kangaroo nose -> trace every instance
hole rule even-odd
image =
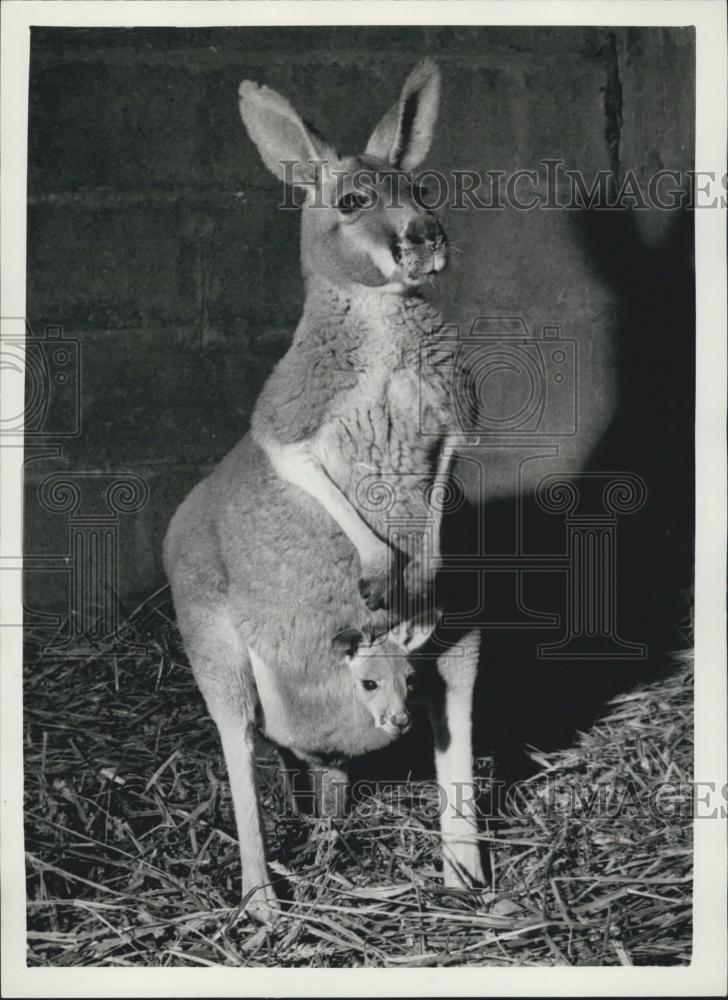
[[[415,218],[410,221],[407,227],[405,234],[406,239],[413,245],[421,245],[427,242],[434,242],[436,238],[438,229],[437,223],[429,220],[419,218]]]
[[[409,717],[408,713],[404,712],[404,713],[393,715],[391,718],[392,724],[400,728],[403,728],[408,725],[409,721]]]

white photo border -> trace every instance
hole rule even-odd
[[[0,627],[1,785],[2,995],[7,997],[388,996],[689,996],[726,995],[727,877],[726,818],[694,821],[694,943],[692,964],[686,967],[468,968],[388,969],[85,969],[27,967],[22,812],[22,635],[19,627]],[[25,316],[26,175],[30,26],[212,26],[334,24],[553,25],[696,26],[696,168],[722,176],[726,168],[727,75],[726,70],[726,7],[715,0],[434,0],[310,0],[305,4],[290,0],[175,0],[6,0],[2,5],[1,119],[2,129],[2,298],[0,316]],[[695,780],[726,785],[726,272],[726,207],[695,211],[697,320],[696,467]],[[0,571],[22,535],[22,447],[3,446],[0,455]],[[22,620],[21,573],[0,572],[0,623]],[[0,390],[0,405],[7,414],[23,412],[22,388],[7,378]]]

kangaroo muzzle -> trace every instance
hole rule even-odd
[[[410,714],[406,711],[390,714],[380,720],[379,727],[390,733],[398,735],[406,731],[410,725]]]
[[[448,247],[444,230],[435,219],[418,216],[409,221],[401,237],[392,244],[392,256],[395,262],[405,273],[408,280],[414,280],[438,273],[444,269],[447,263]]]

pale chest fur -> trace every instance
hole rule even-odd
[[[415,554],[415,537],[433,531],[432,546],[439,550],[438,529],[441,513],[430,505],[431,488],[447,474],[456,424],[451,407],[452,381],[448,364],[435,360],[449,355],[437,348],[444,338],[442,318],[422,299],[364,293],[345,299],[329,289],[326,297],[309,300],[292,345],[267,382],[255,410],[252,435],[269,458],[277,476],[307,493],[335,520],[358,551],[362,565],[378,565],[384,559],[381,540],[389,537],[393,523],[406,528],[406,538],[392,544]]]
[[[325,457],[326,467],[337,483],[351,496],[364,489],[378,476],[387,481],[403,477],[428,483],[434,477],[443,439],[455,430],[451,406],[450,373],[427,363],[438,335],[432,328],[385,314],[372,316],[371,327],[356,353],[358,378],[331,399],[315,437],[317,450]]]

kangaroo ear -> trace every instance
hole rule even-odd
[[[360,630],[353,628],[348,628],[342,630],[335,635],[332,640],[332,648],[336,657],[344,665],[348,665],[356,655],[360,646],[366,640],[363,634]]]
[[[297,184],[310,185],[327,172],[336,155],[323,141],[313,128],[304,123],[286,99],[270,88],[245,80],[240,85],[238,93],[240,114],[250,136],[257,147],[266,166],[279,179]],[[284,161],[293,161],[293,168],[285,166]],[[323,165],[315,166],[310,162],[323,161]]]
[[[424,58],[412,71],[405,82],[398,103],[391,107],[372,134],[367,145],[366,153],[398,169],[411,170],[417,167],[425,157],[430,147],[438,114],[441,87],[439,68],[430,58]]]

